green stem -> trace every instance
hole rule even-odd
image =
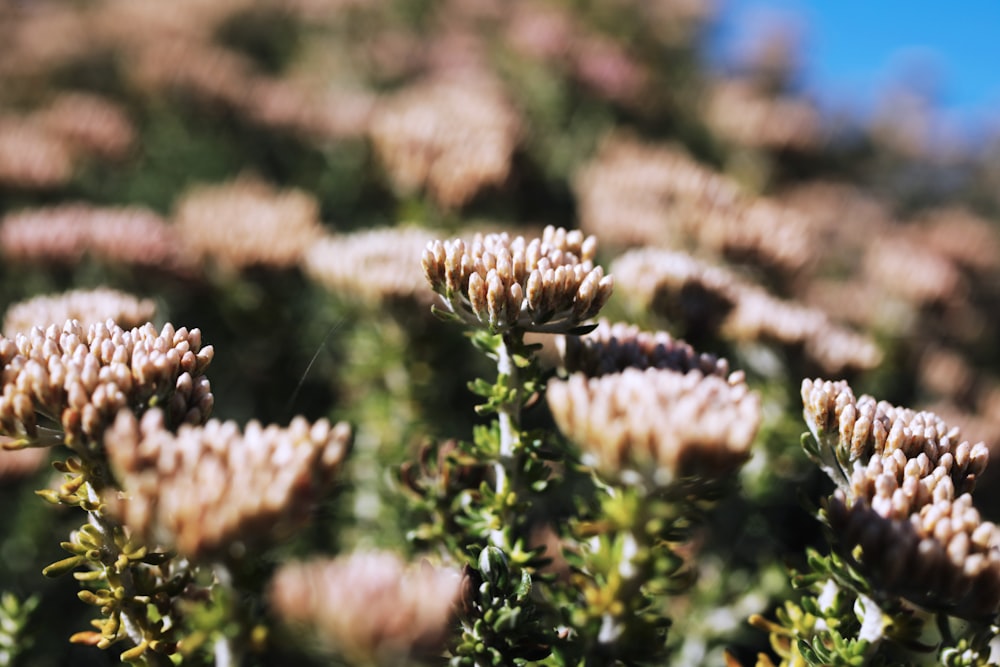
[[[511,348],[517,346],[518,341],[513,337],[518,334],[506,333],[501,336],[497,351],[498,383],[502,383],[505,388],[512,391],[512,398],[499,406],[498,411],[500,438],[498,459],[495,465],[495,488],[498,498],[504,498],[511,490],[513,483],[510,478],[516,473],[516,455],[521,445],[520,420],[521,396],[522,392],[518,370],[511,353]],[[504,516],[502,525],[491,532],[490,543],[502,549],[509,549],[506,529],[509,525]]]

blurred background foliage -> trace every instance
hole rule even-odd
[[[777,29],[728,72],[710,70],[703,49],[716,17],[711,5],[694,0],[435,0],[374,2],[365,0],[60,0],[25,2],[0,0],[0,218],[3,222],[0,305],[74,288],[106,285],[156,300],[159,321],[200,328],[217,353],[209,371],[219,419],[287,423],[295,414],[349,420],[356,428],[357,449],[339,489],[300,536],[261,555],[261,572],[294,555],[374,545],[410,553],[406,535],[414,519],[393,472],[430,440],[467,436],[477,421],[466,382],[492,373],[458,329],[429,318],[427,305],[411,295],[360,296],[384,266],[356,264],[356,289],[330,289],[296,263],[236,262],[223,251],[187,247],[189,229],[176,223],[180,203],[196,186],[226,184],[244,175],[313,198],[324,235],[342,235],[375,228],[428,227],[447,237],[485,230],[533,233],[546,224],[580,227],[598,236],[605,268],[629,247],[648,246],[684,252],[799,305],[876,342],[882,363],[832,372],[900,406],[931,406],[992,447],[1000,435],[996,308],[1000,290],[998,152],[987,148],[972,156],[930,143],[919,105],[897,105],[898,117],[862,126],[823,116],[794,86],[797,56]],[[820,371],[796,341],[733,334],[698,317],[716,306],[704,293],[651,302],[631,301],[628,281],[621,283],[605,314],[685,337],[697,350],[726,356],[764,397],[765,420],[738,494],[722,503],[697,543],[700,584],[671,611],[677,664],[718,664],[723,646],[745,661],[767,647],[767,638],[744,623],[750,612],[768,613],[790,594],[783,566],[802,564],[805,547],[823,545],[809,507],[830,485],[800,451],[802,378]],[[39,569],[59,556],[58,543],[77,519],[38,501],[32,490],[50,485],[51,469],[3,475],[0,484],[0,590],[40,601],[29,619],[23,665],[95,665],[115,662],[104,652],[69,645],[64,639],[85,626],[89,609],[76,601],[74,581],[43,579]],[[11,241],[13,219],[80,201],[98,209],[142,206],[175,232],[192,270],[150,266],[85,247],[69,262]],[[687,155],[672,172],[660,157],[637,158],[638,166],[584,178],[618,142]],[[755,219],[756,238],[734,250],[724,242],[750,223],[746,214],[718,202],[735,191],[747,210],[766,198],[774,210]],[[801,263],[775,267],[766,253],[798,234],[806,239]],[[997,494],[984,483],[979,503],[987,518],[1000,516]],[[653,210],[663,219],[636,236],[634,213]],[[725,217],[712,241],[697,220],[701,214]],[[269,664],[308,664],[306,655],[263,656]],[[878,252],[905,240],[902,259],[882,260]],[[683,207],[696,221],[677,226],[670,211]],[[932,284],[919,295],[905,289],[924,277]],[[351,269],[357,259],[345,254],[327,259]],[[526,418],[547,423],[538,406]],[[208,215],[200,225],[229,225]]]

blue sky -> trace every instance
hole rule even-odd
[[[953,4],[930,0],[877,0],[866,2],[854,0],[720,0],[723,14],[715,54],[733,55],[742,39],[748,39],[771,17],[778,16],[797,24],[800,35],[800,49],[803,59],[802,84],[828,109],[862,114],[871,109],[880,91],[908,76],[929,89],[946,117],[962,126],[966,132],[1000,124],[1000,0],[965,0]]]

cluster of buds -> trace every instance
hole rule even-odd
[[[541,237],[528,241],[519,236],[512,238],[507,234],[476,235],[472,243],[468,245],[460,239],[446,242],[434,241],[425,248],[422,262],[425,274],[434,291],[442,296],[449,311],[466,323],[498,334],[514,329],[546,333],[569,332],[596,314],[610,298],[614,280],[593,262],[596,251],[596,237],[585,237],[581,232],[548,226]]]
[[[336,650],[356,664],[406,664],[408,656],[431,653],[440,650],[451,629],[462,586],[461,573],[449,568],[436,568],[427,564],[407,565],[396,554],[387,552],[357,552],[337,559],[288,564],[278,570],[270,586],[270,602],[275,613],[285,622],[310,627]]]
[[[983,520],[973,505],[970,494],[988,462],[988,451],[983,443],[972,444],[962,439],[958,428],[949,426],[932,412],[917,412],[866,396],[856,399],[847,383],[805,379],[802,388],[805,418],[818,446],[811,453],[840,486],[827,507],[827,518],[840,547],[870,572],[882,588],[925,606],[969,618],[989,617],[1000,611],[1000,528]]]
[[[746,460],[760,421],[760,398],[749,391],[741,373],[732,373],[728,379],[694,370],[682,373],[667,369],[651,368],[644,370],[629,368],[622,372],[591,378],[577,372],[565,380],[553,379],[548,384],[547,399],[554,418],[560,430],[584,449],[585,454],[602,473],[628,481],[636,475],[658,487],[666,486],[677,478],[698,474],[715,477],[731,472]]]
[[[108,288],[74,290],[50,296],[39,296],[13,305],[8,309],[4,319],[3,334],[10,338],[17,333],[27,333],[37,326],[46,328],[52,324],[62,324],[69,320],[76,320],[83,326],[101,324],[110,319],[123,328],[137,327],[154,319],[156,311],[156,303],[149,299],[140,299],[132,295]]]
[[[61,327],[53,324],[46,329],[36,328],[11,340],[0,336],[3,391],[0,397],[0,434],[12,437],[16,446],[44,445],[62,443],[73,447],[99,443],[105,428],[123,407],[138,410],[156,404],[163,405],[168,412],[170,423],[200,423],[207,419],[215,400],[204,372],[215,354],[212,346],[202,346],[200,330],[176,329],[168,322],[160,332],[150,323],[127,331],[111,321],[85,328],[76,321],[68,321]],[[43,415],[62,430],[54,431],[38,423],[38,415]]]
[[[311,508],[342,464],[351,441],[351,428],[344,422],[332,426],[325,418],[312,424],[297,416],[286,429],[251,421],[242,434],[235,423],[211,420],[203,426],[182,425],[176,434],[164,428],[164,413],[154,408],[143,415],[141,422],[129,411],[122,411],[105,435],[105,446],[111,465],[125,492],[107,494],[108,509],[146,542],[168,545],[192,560],[203,561],[214,557],[238,556],[248,543],[263,542],[291,533],[307,519]]]
[[[620,372],[628,368],[644,369],[649,368],[670,369],[683,374],[696,369],[704,374],[727,378],[730,374],[728,361],[711,354],[696,352],[688,343],[673,338],[665,331],[649,332],[641,331],[638,326],[620,322],[613,324],[602,318],[593,331],[583,336],[567,335],[558,339],[557,344],[562,346],[561,353],[563,366],[569,373],[580,371],[590,378]]]

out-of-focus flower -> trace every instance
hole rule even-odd
[[[88,254],[102,261],[157,268],[166,271],[188,273],[193,270],[191,258],[183,252],[180,240],[174,228],[152,211],[139,207],[103,208],[80,203],[26,210],[8,214],[0,223],[0,246],[8,261],[40,261],[72,265]]]
[[[915,305],[942,303],[962,295],[966,288],[961,274],[952,262],[927,243],[889,232],[870,244],[864,260],[864,270],[866,278],[887,292]]]
[[[696,162],[679,149],[645,145],[634,140],[611,136],[603,142],[597,157],[577,175],[574,188],[579,199],[582,229],[614,240],[617,246],[648,245],[673,248],[692,247],[738,261],[747,261],[785,273],[795,273],[809,263],[815,254],[813,235],[802,214],[775,200],[754,198],[745,193],[736,182]]]
[[[274,612],[285,623],[304,625],[352,662],[363,664],[399,664],[408,657],[440,651],[450,631],[461,588],[461,574],[452,568],[436,568],[426,564],[406,565],[397,554],[386,552],[357,552],[336,559],[287,564],[278,569],[270,586],[269,598]]]
[[[466,74],[416,84],[379,103],[371,120],[371,135],[377,151],[394,185],[405,193],[423,187],[444,207],[457,207],[466,203],[481,189],[503,183],[508,176],[513,152],[519,137],[520,122],[497,84],[487,77]]]
[[[617,43],[602,36],[591,35],[574,40],[572,52],[573,69],[576,76],[584,85],[590,88],[598,95],[613,102],[625,104],[637,104],[642,102],[642,94],[649,75],[643,66],[629,55],[627,51]]]
[[[332,427],[326,419],[311,424],[299,416],[286,429],[251,421],[241,434],[235,423],[211,420],[203,426],[182,425],[176,434],[164,428],[164,415],[159,409],[148,410],[139,422],[131,411],[122,411],[105,435],[104,441],[109,461],[125,492],[107,494],[108,509],[149,543],[167,545],[190,559],[201,561],[215,557],[237,556],[250,544],[283,538],[307,521],[310,510],[342,464],[350,444],[351,430],[345,422]]]
[[[0,184],[26,189],[45,189],[59,186],[69,182],[73,172],[72,151],[62,137],[30,120],[11,116],[0,117]]]
[[[127,331],[110,322],[84,328],[78,322],[68,321],[61,327],[53,324],[46,329],[36,328],[13,339],[0,338],[3,390],[0,396],[0,434],[14,438],[18,445],[49,445],[63,442],[71,446],[99,442],[106,427],[122,408],[140,410],[155,402],[166,406],[171,424],[203,422],[211,411],[214,399],[204,372],[214,354],[212,346],[202,346],[199,329],[175,328],[168,323],[159,331],[151,324]]]
[[[222,185],[197,187],[183,196],[177,205],[175,217],[178,230],[186,245],[196,256],[213,258],[221,265],[238,269],[256,265],[276,267],[289,267],[297,264],[308,247],[322,235],[322,228],[318,216],[318,203],[312,195],[296,189],[277,191],[270,184],[250,178],[242,177]]]
[[[122,328],[137,327],[150,321],[155,317],[156,303],[149,299],[141,299],[126,293],[107,288],[99,288],[91,290],[82,289],[49,296],[39,296],[10,306],[5,315],[2,334],[11,339],[16,333],[29,333],[35,326],[45,329],[52,324],[61,325],[69,320],[77,320],[83,328],[111,320]]]
[[[956,350],[933,345],[924,351],[919,362],[917,371],[920,388],[938,397],[960,401],[968,397],[973,388],[976,373],[968,361]]]
[[[816,151],[821,148],[824,141],[821,119],[818,110],[805,100],[781,96],[773,97],[764,94],[749,81],[726,80],[714,83],[708,98],[706,116],[707,124],[721,137],[737,145],[774,150]]]
[[[413,299],[429,305],[434,297],[421,273],[420,260],[426,247],[436,237],[431,231],[412,227],[379,229],[338,236],[326,236],[310,246],[303,257],[303,268],[307,274],[332,291],[349,296],[357,295],[366,300],[377,303],[389,299]]]
[[[105,158],[116,159],[125,156],[136,140],[135,129],[126,114],[117,104],[100,96],[82,93],[62,93],[47,107],[32,114],[32,118],[53,135],[62,139],[75,153],[94,154]]]
[[[427,245],[422,260],[424,272],[434,291],[442,296],[448,309],[467,323],[498,333],[514,329],[539,332],[566,332],[595,316],[607,301],[613,288],[613,279],[593,264],[597,243],[594,237],[584,237],[583,232],[548,226],[541,237],[527,241],[521,236],[512,238],[507,234],[477,234],[469,246],[460,239],[445,242],[435,241]]]
[[[562,349],[562,366],[569,372],[581,372],[590,378],[620,372],[628,368],[643,370],[647,368],[669,369],[683,374],[693,370],[725,378],[729,377],[729,365],[726,360],[707,353],[698,353],[689,345],[683,341],[673,339],[668,333],[660,331],[654,333],[641,331],[637,326],[621,323],[612,324],[602,318],[594,331],[582,336],[567,335],[559,339]]]
[[[41,469],[48,460],[48,451],[41,448],[29,448],[10,450],[4,449],[4,443],[13,443],[13,439],[0,436],[0,485],[19,480],[32,475]]]
[[[182,93],[203,104],[218,105],[224,108],[237,108],[247,93],[248,84],[254,72],[253,64],[246,58],[224,48],[181,37],[172,40],[154,39],[137,51],[134,62],[129,64],[129,75],[137,87],[151,94]]]
[[[761,288],[743,281],[726,270],[702,263],[684,254],[653,249],[632,250],[617,259],[612,266],[622,292],[644,308],[653,308],[664,315],[680,316],[696,329],[706,329],[736,341],[772,341],[788,347],[801,346],[807,357],[827,372],[872,368],[881,360],[881,354],[875,343],[865,336],[835,324],[823,312],[774,297]]]
[[[916,222],[927,247],[948,258],[959,266],[983,273],[991,273],[996,272],[1000,263],[1000,243],[995,224],[976,215],[967,209],[955,207],[928,210]]]
[[[690,475],[716,477],[730,472],[746,461],[760,421],[760,398],[750,392],[741,374],[732,374],[728,380],[695,370],[684,374],[665,369],[649,368],[645,370],[631,369],[594,378],[576,372],[565,380],[549,380],[546,397],[559,430],[581,447],[585,455],[603,475],[629,481],[635,474],[657,486],[663,486],[678,478]]]

